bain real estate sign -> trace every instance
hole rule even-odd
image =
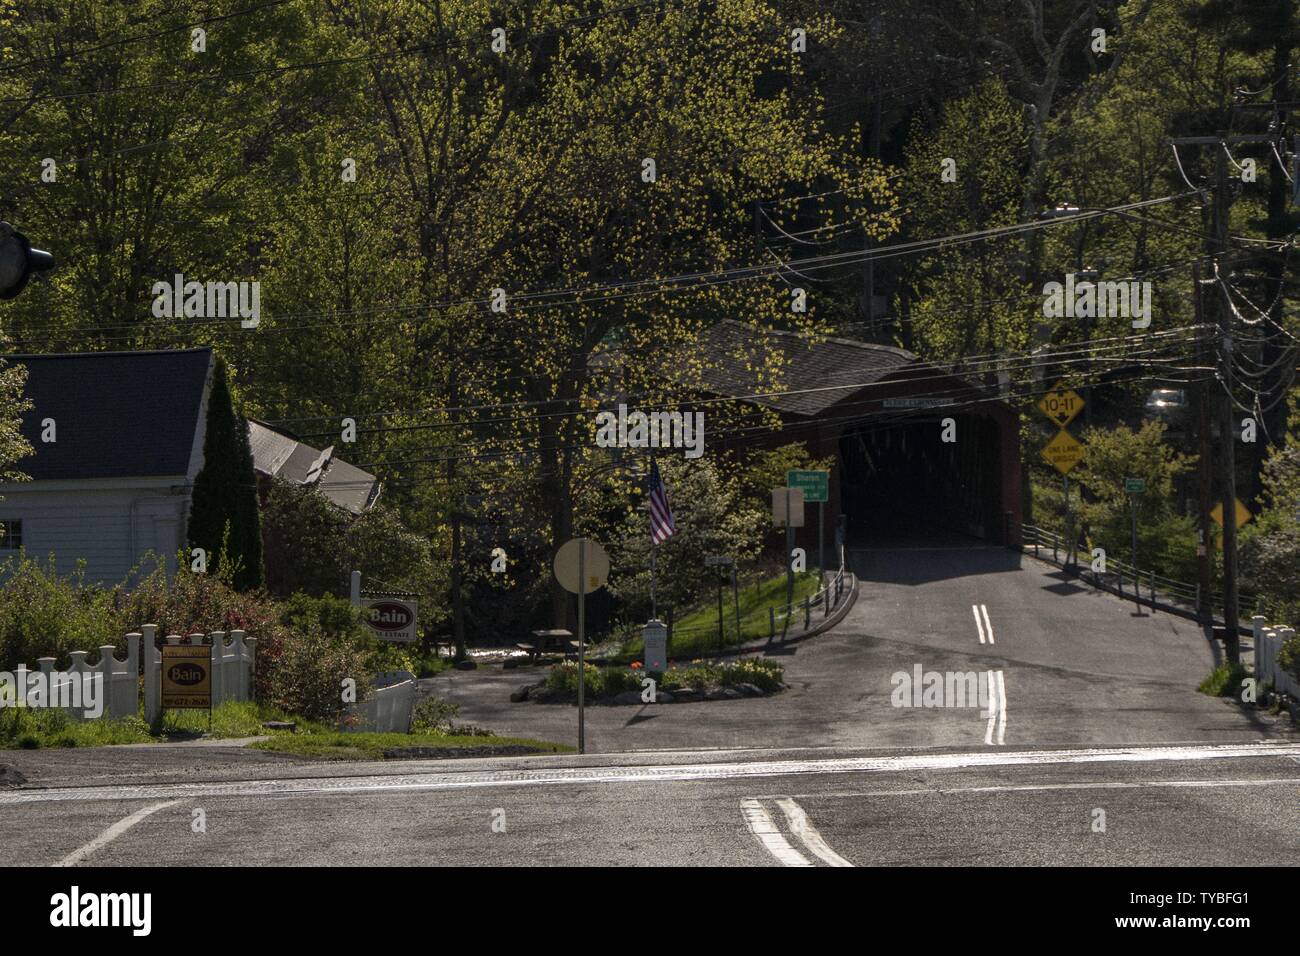
[[[417,603],[413,600],[384,597],[362,598],[362,606],[365,610],[366,622],[372,633],[379,639],[401,642],[414,642],[418,640],[417,617]]]

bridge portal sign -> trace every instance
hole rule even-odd
[[[1086,450],[1084,445],[1079,442],[1068,432],[1063,429],[1042,449],[1042,455],[1044,459],[1063,475],[1067,475],[1083,458]]]
[[[829,482],[829,471],[823,470],[789,470],[787,474],[787,487],[803,489],[805,503],[823,503],[829,500],[828,486]]]
[[[1069,424],[1083,409],[1084,401],[1078,393],[1066,387],[1063,382],[1058,382],[1038,403],[1038,409],[1061,428]]]

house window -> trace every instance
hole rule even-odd
[[[16,550],[22,548],[22,520],[0,520],[0,550]]]

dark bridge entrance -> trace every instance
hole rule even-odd
[[[869,423],[845,431],[840,440],[841,484],[841,510],[845,515],[849,537],[854,540],[951,532],[1001,541],[1003,537],[998,423],[984,416],[956,412],[942,416],[953,420],[956,441],[943,442],[943,421],[937,414],[902,423],[873,425]]]
[[[942,371],[903,349],[834,338],[815,341],[786,331],[756,330],[741,322],[725,321],[712,328],[703,340],[714,364],[704,377],[710,393],[740,397],[776,409],[788,428],[764,434],[760,440],[770,448],[801,441],[816,458],[834,458],[824,530],[827,542],[833,541],[843,514],[849,537],[930,535],[936,532],[954,532],[998,543],[1019,544],[1021,513],[1021,472],[1018,413],[989,389]],[[780,390],[756,379],[754,370],[778,352],[784,380]],[[798,545],[813,549],[817,540],[815,510],[808,509],[809,524],[798,535]],[[955,442],[942,441],[945,419],[955,422]]]

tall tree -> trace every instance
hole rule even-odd
[[[194,482],[188,530],[191,545],[205,550],[208,556],[208,572],[227,573],[235,587],[245,590],[261,586],[263,566],[256,483],[246,421],[236,413],[232,400],[224,362],[217,359],[209,396],[204,443],[204,465]],[[230,563],[224,569],[219,565],[222,560]]]

